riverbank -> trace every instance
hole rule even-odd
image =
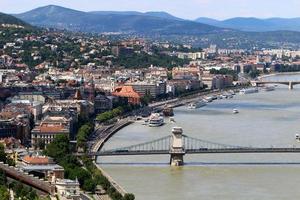
[[[100,131],[98,140],[97,141],[92,147],[91,150],[91,152],[95,152],[93,153],[100,151],[103,146],[104,146],[105,142],[109,140],[113,135],[123,128],[129,125],[134,122],[134,121],[129,118],[125,118],[120,120],[114,124],[109,126],[103,130],[99,128],[99,129],[95,132]]]
[[[282,72],[280,73],[276,73],[268,74],[257,77],[259,79],[261,79],[274,76],[281,75],[296,75],[300,74],[300,72]]]
[[[150,108],[153,109],[161,109],[166,105],[173,108],[188,104],[199,99],[209,95],[216,95],[224,93],[224,92],[233,91],[237,92],[239,90],[243,88],[247,88],[249,86],[236,86],[232,87],[226,88],[220,91],[215,91],[211,90],[205,91],[199,91],[198,93],[189,95],[187,96],[177,98],[170,100],[159,102],[154,103],[149,105]]]
[[[94,162],[94,164],[97,168],[99,171],[100,169],[100,171],[105,178],[107,178],[107,179],[116,190],[117,191],[124,197],[127,193],[127,191],[119,184],[102,168]]]

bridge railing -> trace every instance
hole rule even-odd
[[[119,148],[108,150],[104,150],[100,152],[106,153],[111,152],[121,152],[140,151],[169,151],[170,149],[171,140],[171,136],[165,136],[167,137],[160,138],[152,141],[130,146],[126,147]]]
[[[199,150],[204,149],[202,150],[209,149],[243,149],[252,148],[250,147],[246,147],[234,145],[230,145],[218,143],[213,142],[204,140],[191,137],[189,137],[185,135],[183,135],[184,141],[184,145],[186,150],[191,150],[189,151],[195,150]]]

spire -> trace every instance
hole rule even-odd
[[[74,100],[82,100],[82,97],[79,89],[77,89],[74,96]]]
[[[84,84],[84,77],[82,72],[80,83],[81,86],[85,85]]]

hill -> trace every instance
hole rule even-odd
[[[1,13],[0,14],[0,24],[8,24],[22,26],[26,27],[30,27],[30,25],[19,19],[13,16],[7,14]]]
[[[191,21],[182,20],[163,12],[150,12],[146,13],[132,12],[111,12],[107,11],[101,12],[84,12],[53,5],[42,7],[24,13],[15,15],[17,17],[33,25],[52,27],[70,30],[70,31],[93,32],[99,33],[108,32],[134,33],[143,34],[205,34],[217,32],[228,31],[225,29],[219,28],[212,26]]]
[[[251,18],[239,17],[233,18],[221,21],[209,18],[204,18],[202,17],[195,20],[196,22],[203,23],[219,27],[235,29],[243,31],[263,32],[268,31],[280,31],[284,30],[291,31],[300,31],[300,18],[276,18],[262,19],[250,17]]]

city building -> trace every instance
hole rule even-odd
[[[55,184],[56,190],[57,193],[59,198],[64,199],[70,199],[79,198],[80,196],[80,187],[79,183],[77,179],[75,181],[67,179],[56,179],[53,184]]]
[[[123,85],[125,86],[122,86],[116,87],[115,91],[111,94],[118,97],[128,98],[128,103],[135,104],[140,104],[141,102],[141,98],[142,96],[134,90],[132,86],[128,85],[128,86]]]
[[[63,134],[69,136],[73,135],[72,134],[72,130],[74,130],[74,118],[71,116],[66,115],[64,116],[53,116],[47,115],[47,116],[43,118],[40,124],[36,125],[31,132],[31,145],[36,148],[38,148],[41,146],[46,145],[52,142],[57,135],[59,135]]]

